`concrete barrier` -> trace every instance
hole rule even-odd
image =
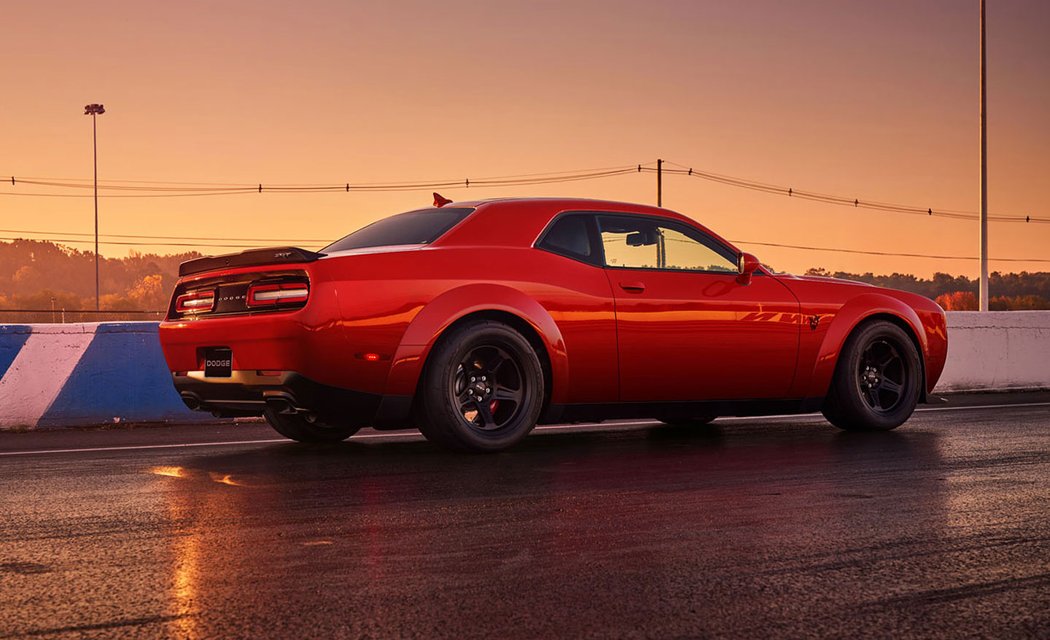
[[[81,426],[119,422],[198,422],[211,420],[211,415],[186,409],[174,389],[157,338],[157,322],[129,322],[125,323],[0,325],[0,429]],[[1050,389],[1050,311],[1016,312],[948,312],[949,342],[948,361],[935,392],[1036,389]]]
[[[999,312],[947,312],[949,351],[945,368],[935,392],[1026,390],[1050,388],[1050,311],[1003,311]]]
[[[65,427],[128,422],[198,422],[210,419],[208,414],[188,411],[173,388],[157,337],[158,325],[154,322],[0,325],[0,429]]]

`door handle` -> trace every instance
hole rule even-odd
[[[620,282],[619,286],[625,291],[633,293],[640,293],[644,292],[645,288],[645,284],[641,282]]]

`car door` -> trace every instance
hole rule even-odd
[[[536,248],[548,254],[546,261],[520,262],[516,268],[533,275],[528,294],[541,303],[557,325],[564,342],[563,348],[568,360],[568,376],[560,385],[559,401],[568,404],[609,404],[618,400],[618,377],[616,341],[615,304],[602,264],[593,216],[569,212],[554,219],[536,243]]]
[[[693,226],[666,217],[619,215],[597,215],[605,268],[615,298],[621,401],[642,402],[786,398],[794,376],[800,328],[798,300],[776,278],[759,270],[747,285],[738,281],[737,253]]]

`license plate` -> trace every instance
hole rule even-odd
[[[221,348],[208,348],[204,350],[205,362],[204,373],[205,377],[221,377],[228,378],[232,376],[232,349],[223,347]]]

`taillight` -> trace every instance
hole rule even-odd
[[[215,290],[201,290],[183,294],[177,297],[175,307],[177,313],[186,314],[197,314],[211,311],[215,305]]]
[[[304,303],[307,299],[309,294],[308,284],[299,282],[294,283],[282,283],[253,285],[249,287],[246,301],[248,307],[259,307],[287,305]]]

